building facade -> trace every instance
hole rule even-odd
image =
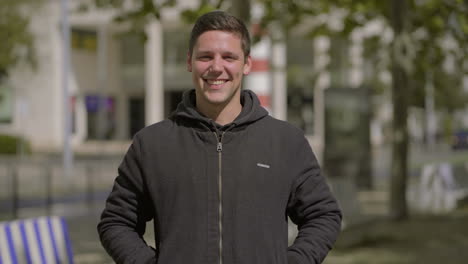
[[[72,146],[77,149],[89,142],[128,142],[137,131],[147,125],[164,119],[175,109],[184,91],[192,88],[191,77],[186,68],[188,41],[191,26],[181,22],[179,14],[181,9],[198,5],[196,0],[181,1],[180,6],[162,12],[162,20],[149,23],[146,28],[146,43],[138,34],[129,34],[126,25],[113,23],[113,11],[92,10],[85,13],[75,12],[76,6],[71,6],[69,14],[71,33],[70,56],[70,69],[67,81],[70,92],[69,100],[64,102],[63,78],[64,74],[61,27],[60,1],[49,1],[31,16],[31,30],[34,34],[39,64],[36,71],[22,64],[12,71],[7,82],[2,83],[2,102],[0,106],[0,132],[20,135],[30,141],[34,150],[43,151],[61,151],[65,136],[64,123],[66,106],[71,110],[72,136]],[[326,37],[308,39],[292,34],[281,44],[266,36],[252,47],[254,70],[245,80],[244,88],[255,90],[265,106],[273,116],[290,121],[305,131],[319,157],[324,146],[325,134],[324,90],[331,86],[342,87],[358,87],[365,81],[360,44],[361,39],[353,40],[332,40]],[[374,134],[378,135],[381,126],[378,125]]]

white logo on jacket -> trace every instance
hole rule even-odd
[[[258,168],[259,167],[266,168],[270,168],[270,165],[259,163],[257,163]]]

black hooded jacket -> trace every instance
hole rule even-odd
[[[321,263],[337,238],[341,222],[341,214],[338,206],[328,187],[310,147],[302,131],[285,122],[274,119],[260,105],[254,93],[247,90],[242,92],[242,112],[231,124],[220,126],[200,114],[195,107],[195,91],[184,93],[182,102],[169,119],[150,126],[137,133],[118,170],[113,189],[108,198],[97,229],[103,246],[117,263],[198,264],[306,264]],[[154,219],[156,249],[150,248],[142,238],[146,222]],[[287,215],[298,225],[299,233],[293,244],[288,248],[288,234]]]

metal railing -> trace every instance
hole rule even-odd
[[[30,208],[41,209],[45,210],[45,214],[51,215],[53,206],[59,204],[65,205],[76,203],[85,203],[91,206],[94,202],[104,200],[111,189],[114,180],[117,174],[117,170],[118,166],[121,161],[121,157],[103,157],[85,158],[77,159],[70,173],[65,174],[60,158],[47,156],[18,158],[16,157],[0,156],[0,219],[18,219],[20,210]]]

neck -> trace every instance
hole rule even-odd
[[[207,104],[199,103],[199,100],[197,100],[197,105],[196,107],[198,111],[218,124],[222,126],[233,122],[237,116],[241,113],[242,107],[240,100],[226,104],[217,105],[211,104]]]

